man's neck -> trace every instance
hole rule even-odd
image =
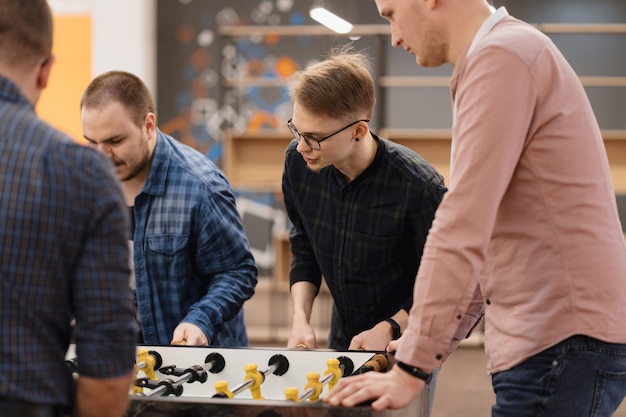
[[[348,182],[351,182],[367,169],[372,163],[376,154],[378,146],[378,143],[369,132],[365,137],[361,138],[353,157],[343,165],[335,167],[347,178]]]
[[[136,197],[140,194],[146,182],[150,172],[152,161],[154,154],[153,154],[148,163],[141,172],[134,177],[128,180],[122,182],[123,191],[125,196],[126,201],[129,206],[134,206],[134,202]]]
[[[126,202],[129,207],[134,206],[135,202],[135,198],[139,195],[145,183],[145,178],[142,180],[137,180],[137,177],[127,181],[122,182],[123,190]]]
[[[450,26],[452,31],[450,38],[451,41],[448,53],[448,63],[455,65],[460,55],[472,42],[476,34],[484,22],[492,14],[489,8],[481,5],[480,7],[472,4],[470,9],[463,13],[456,13],[459,19]]]

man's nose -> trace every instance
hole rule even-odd
[[[112,153],[110,144],[104,143],[99,143],[95,145],[96,149],[103,154],[108,157],[112,157]]]
[[[298,144],[296,149],[298,152],[302,152],[309,151],[312,149],[308,144],[303,138],[302,136],[298,135]]]
[[[391,43],[392,47],[396,48],[400,46],[402,41],[402,39],[400,35],[396,32],[392,26],[391,33]]]

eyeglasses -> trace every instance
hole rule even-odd
[[[292,119],[287,120],[287,125],[291,131],[294,136],[294,138],[299,140],[301,137],[306,142],[308,146],[315,150],[321,150],[321,142],[322,142],[339,133],[360,122],[369,122],[369,119],[363,119],[355,121],[331,134],[328,135],[320,139],[317,139],[311,136],[300,133],[292,123]]]

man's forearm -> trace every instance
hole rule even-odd
[[[134,376],[132,373],[121,377],[102,379],[80,376],[77,382],[76,405],[73,415],[76,417],[120,417],[124,416],[128,408],[130,387]]]
[[[304,320],[308,323],[311,317],[313,302],[318,290],[313,284],[305,281],[299,281],[292,285],[290,288],[294,313],[294,321],[299,320]]]

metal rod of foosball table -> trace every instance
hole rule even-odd
[[[374,355],[360,367],[351,374],[356,375],[366,373],[372,371],[379,372],[383,372],[387,369],[388,365],[388,358],[386,352],[381,352]]]
[[[328,362],[329,368],[324,377],[318,381],[320,382],[312,383],[311,386],[298,396],[299,401],[304,401],[317,394],[319,394],[318,390],[322,389],[324,385],[331,383],[336,383],[335,378],[339,379],[347,375],[355,375],[371,371],[384,371],[388,365],[386,352],[376,354],[360,367],[357,371],[353,372],[354,367],[352,361],[348,358],[344,356],[337,358],[338,363],[339,361],[338,367],[341,371],[341,375],[330,371],[330,362]]]
[[[162,360],[161,356],[158,352],[154,351],[150,351],[146,349],[137,349],[136,369],[143,371],[146,376],[151,379],[156,379],[155,371],[159,369],[162,364]]]
[[[299,400],[304,401],[305,401],[311,397],[316,391],[315,387],[311,387],[299,395],[298,396]],[[323,386],[324,386],[335,378],[335,374],[330,373],[321,378],[319,382]]]
[[[184,383],[191,379],[196,375],[197,375],[197,371],[205,372],[209,370],[213,367],[213,363],[202,365],[198,367],[201,368],[193,372],[189,371],[178,377],[171,380],[170,386],[176,386]],[[147,395],[148,397],[159,396],[168,391],[168,386],[162,385],[154,389]]]
[[[264,370],[258,371],[261,376],[261,380],[260,383],[263,383],[267,374],[274,374],[281,376],[285,374],[289,368],[289,361],[283,354],[275,354],[269,360],[268,367]],[[251,377],[246,379],[243,383],[232,389],[231,393],[234,396],[246,389],[254,386],[257,381],[256,379]],[[256,365],[249,365],[255,369],[256,369]],[[253,399],[255,394],[253,391]]]
[[[352,373],[354,369],[353,361],[348,356],[341,356],[336,358],[332,358],[327,361],[328,367],[323,378],[318,381],[312,381],[308,384],[309,388],[306,388],[304,392],[297,396],[300,401],[304,401],[312,397],[317,398],[321,392],[325,384],[331,384],[330,389],[337,381],[334,379],[339,379]],[[318,378],[320,374],[312,373],[311,375],[307,374],[307,378],[312,377]]]
[[[253,385],[256,381],[252,378],[248,378],[242,383],[236,387],[232,389],[233,396],[241,392]],[[278,364],[274,363],[264,370],[260,370],[259,373],[262,374],[263,382],[266,375],[274,372],[278,368]]]
[[[206,357],[206,363],[203,365],[197,365],[186,369],[184,373],[171,381],[168,385],[172,386],[172,387],[180,385],[190,380],[199,380],[202,382],[206,382],[206,372],[210,372],[217,373],[222,371],[225,363],[223,357],[217,353],[213,353]],[[159,396],[169,391],[168,387],[165,385],[160,385],[154,389],[147,395],[148,397]],[[163,374],[165,370],[172,367],[165,367],[161,370]]]
[[[232,389],[232,392],[233,396],[234,396],[243,391],[251,386],[255,383],[254,379],[250,378],[243,381],[245,382]]]

